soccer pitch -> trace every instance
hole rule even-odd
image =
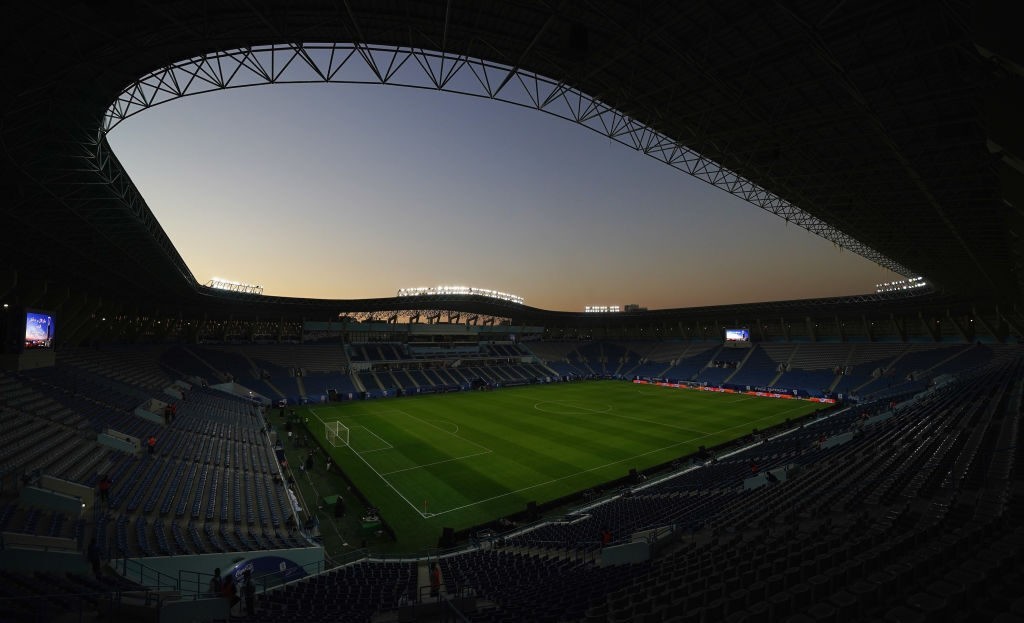
[[[674,389],[616,381],[596,381],[583,383],[539,385],[486,392],[471,392],[309,406],[307,427],[394,529],[401,543],[414,547],[434,546],[443,526],[462,529],[523,510],[529,501],[542,503],[628,475],[630,468],[644,469],[732,439],[814,411],[818,403]],[[348,445],[332,446],[325,438],[325,423],[337,421],[348,429]]]

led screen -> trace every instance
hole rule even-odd
[[[745,329],[725,329],[725,341],[741,341],[745,342],[750,341],[750,337],[749,330]]]
[[[54,322],[53,318],[50,314],[35,312],[26,312],[25,335],[25,340],[24,345],[25,349],[29,349],[52,348],[54,336]]]

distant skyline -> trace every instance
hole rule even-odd
[[[487,288],[524,296],[527,306],[580,312],[586,305],[639,305],[655,309],[860,294],[899,276],[715,188],[572,123],[534,111],[478,98],[398,87],[317,84],[259,86],[188,97],[158,106],[123,122],[108,135],[111,146],[196,278],[203,284],[215,276],[262,286],[268,295],[344,299],[394,296],[399,288],[446,284]]]

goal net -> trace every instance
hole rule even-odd
[[[339,421],[325,422],[325,438],[333,447],[348,446],[350,439],[350,430]]]

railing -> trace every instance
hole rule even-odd
[[[459,610],[450,596],[442,596],[441,600],[445,607],[455,618],[455,620],[465,623],[470,623],[470,619]],[[468,587],[464,588],[472,593],[464,596],[466,598],[474,597],[476,592]]]
[[[140,561],[126,557],[121,559],[118,571],[121,575],[130,579],[137,578],[137,582],[151,590],[159,591],[167,590],[181,591],[181,584],[179,578],[151,568]]]
[[[307,572],[304,576],[292,579],[284,579],[280,572],[269,572],[253,576],[252,580],[255,584],[258,593],[264,593],[275,588],[299,581],[307,577],[319,574],[326,570],[354,562],[366,558],[366,550],[356,550],[347,554],[344,561],[334,564],[333,560],[329,562],[321,560],[297,566]],[[182,570],[178,572],[178,580],[183,598],[198,598],[211,596],[209,592],[209,583],[214,574],[213,573]]]

